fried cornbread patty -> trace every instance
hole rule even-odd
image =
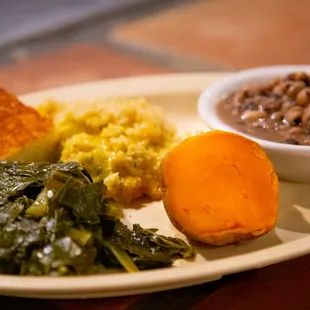
[[[35,109],[26,106],[19,101],[17,97],[1,88],[0,89],[0,159],[21,160],[29,161],[42,160],[51,160],[54,156],[54,150],[56,146],[56,140],[53,133],[53,122],[50,118],[41,116]]]

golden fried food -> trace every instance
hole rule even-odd
[[[55,144],[53,136],[53,122],[50,118],[41,116],[35,109],[26,106],[19,101],[17,97],[11,94],[5,90],[0,88],[0,121],[1,127],[0,134],[0,159],[29,160],[49,160],[51,158]]]

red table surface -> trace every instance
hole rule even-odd
[[[300,258],[264,268],[225,277],[218,281],[181,289],[136,296],[87,300],[46,300],[9,297],[0,296],[0,310],[31,309],[54,310],[79,310],[83,309],[92,310],[106,309],[121,310],[143,310],[180,309],[203,310],[207,309],[218,310],[244,310],[248,309],[297,310],[310,309],[310,256],[305,256]],[[18,64],[0,68],[0,85],[15,93],[23,93],[40,89],[78,82],[122,76],[146,74],[153,74],[169,72],[169,69],[159,65],[150,64],[142,60],[131,57],[111,53],[111,51],[100,48],[87,46],[74,46],[66,49],[33,57]]]

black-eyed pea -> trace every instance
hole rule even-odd
[[[267,87],[269,90],[273,90],[273,88],[277,86],[279,84],[280,80],[280,78],[278,77],[276,78],[275,78],[271,81]]]
[[[306,106],[309,102],[310,104],[310,87],[305,87],[307,88],[304,88],[298,92],[296,99],[297,104],[301,106]]]
[[[273,93],[278,95],[282,95],[284,94],[285,84],[282,82],[280,82],[275,85],[274,86],[272,90]]]
[[[303,71],[300,71],[289,75],[288,78],[295,81],[304,81],[308,79],[308,77],[307,73]]]
[[[279,85],[281,85],[282,91],[283,94],[288,95],[288,91],[293,84],[294,86],[295,82],[293,81],[281,81]]]
[[[261,118],[265,118],[267,115],[268,114],[264,111],[258,110],[248,110],[242,113],[241,118],[242,120],[251,121],[257,120]]]
[[[305,83],[302,81],[295,81],[297,82],[293,82],[288,88],[286,92],[287,95],[294,98],[302,89],[306,87]]]
[[[299,71],[301,72],[297,72],[295,75],[295,80],[298,81],[304,81],[308,79],[309,77],[307,73],[303,71]]]
[[[287,122],[292,123],[301,118],[303,114],[303,108],[299,106],[294,106],[288,110],[285,114],[284,117]]]

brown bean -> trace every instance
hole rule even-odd
[[[295,136],[301,135],[303,133],[303,129],[301,127],[297,126],[293,127],[289,130],[289,135],[294,137]]]
[[[290,81],[280,81],[275,87],[273,90],[274,93],[284,95],[282,94],[287,94],[288,89],[296,82]]]
[[[273,90],[274,93],[277,94],[286,95],[290,97],[295,97],[298,92],[304,87],[307,85],[302,81],[294,81],[288,80],[290,81],[281,81]]]
[[[303,108],[299,106],[294,106],[288,110],[285,114],[284,117],[287,122],[291,123],[301,118],[303,114]]]
[[[277,86],[278,83],[279,85],[280,79],[278,76],[277,78],[276,78],[272,80],[271,81],[267,87],[270,91],[271,90],[276,86]]]
[[[274,94],[283,95],[285,88],[285,84],[282,82],[280,82],[274,86],[272,90],[272,91]]]
[[[298,82],[293,82],[288,88],[286,92],[287,95],[294,98],[298,93],[300,91],[305,87],[306,87],[305,83],[302,81],[296,81]]]
[[[308,76],[306,72],[301,71],[299,72],[293,73],[289,75],[288,76],[289,79],[296,81],[306,81],[308,78]]]
[[[296,98],[296,101],[298,105],[303,106],[308,105],[306,104],[310,103],[310,87],[306,87],[299,91]]]
[[[304,81],[308,79],[309,77],[307,73],[302,71],[301,72],[297,72],[295,75],[295,80],[298,81],[302,81],[300,80]]]
[[[310,131],[310,106],[307,106],[304,110],[301,122],[302,126],[304,130],[304,131],[309,133]]]
[[[282,105],[281,110],[282,113],[286,113],[288,110],[294,106],[295,106],[295,103],[292,101],[284,101]]]
[[[256,110],[257,111],[247,110],[241,115],[241,119],[249,121],[251,121],[266,117],[267,115],[268,114],[264,111]]]
[[[270,98],[266,97],[261,100],[259,107],[260,110],[275,111],[279,110],[281,107],[281,101],[278,99],[274,98]]]

